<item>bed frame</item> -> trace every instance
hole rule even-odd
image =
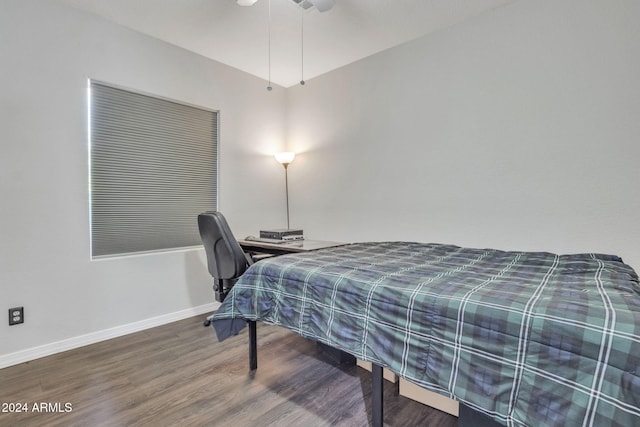
[[[383,427],[383,386],[384,382],[383,373],[383,367],[372,362],[371,371],[372,381],[371,413],[372,427]],[[465,405],[460,404],[460,411],[458,419],[458,427],[501,427],[501,425],[495,421],[478,412],[473,410]],[[257,321],[247,321],[249,336],[249,368],[252,372],[257,369]]]

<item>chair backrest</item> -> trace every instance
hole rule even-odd
[[[242,275],[248,266],[248,261],[242,249],[233,235],[224,216],[219,212],[213,211],[202,213],[198,215],[198,224],[200,236],[206,252],[209,272],[215,279],[233,279]]]

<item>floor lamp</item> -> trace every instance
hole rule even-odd
[[[290,228],[289,215],[288,180],[288,172],[287,174],[288,165],[294,160],[295,156],[295,152],[281,152],[276,154],[275,153],[275,158],[278,162],[282,164],[285,170],[285,181],[286,201],[287,223],[287,230],[291,229]]]

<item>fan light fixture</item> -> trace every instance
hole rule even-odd
[[[318,11],[323,12],[330,10],[335,4],[335,0],[289,0],[294,3],[300,7],[305,10],[315,7]]]

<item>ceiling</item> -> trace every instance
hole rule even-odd
[[[259,0],[252,6],[240,6],[233,0],[60,0],[58,1],[104,17],[121,25],[255,75],[281,86],[288,87],[298,84],[302,77],[307,80],[370,55],[453,25],[516,0],[335,0],[335,6],[327,12],[321,12],[314,8],[305,11],[290,0]],[[271,14],[271,57],[269,62],[269,3]],[[302,26],[304,30],[304,44],[301,43]]]

